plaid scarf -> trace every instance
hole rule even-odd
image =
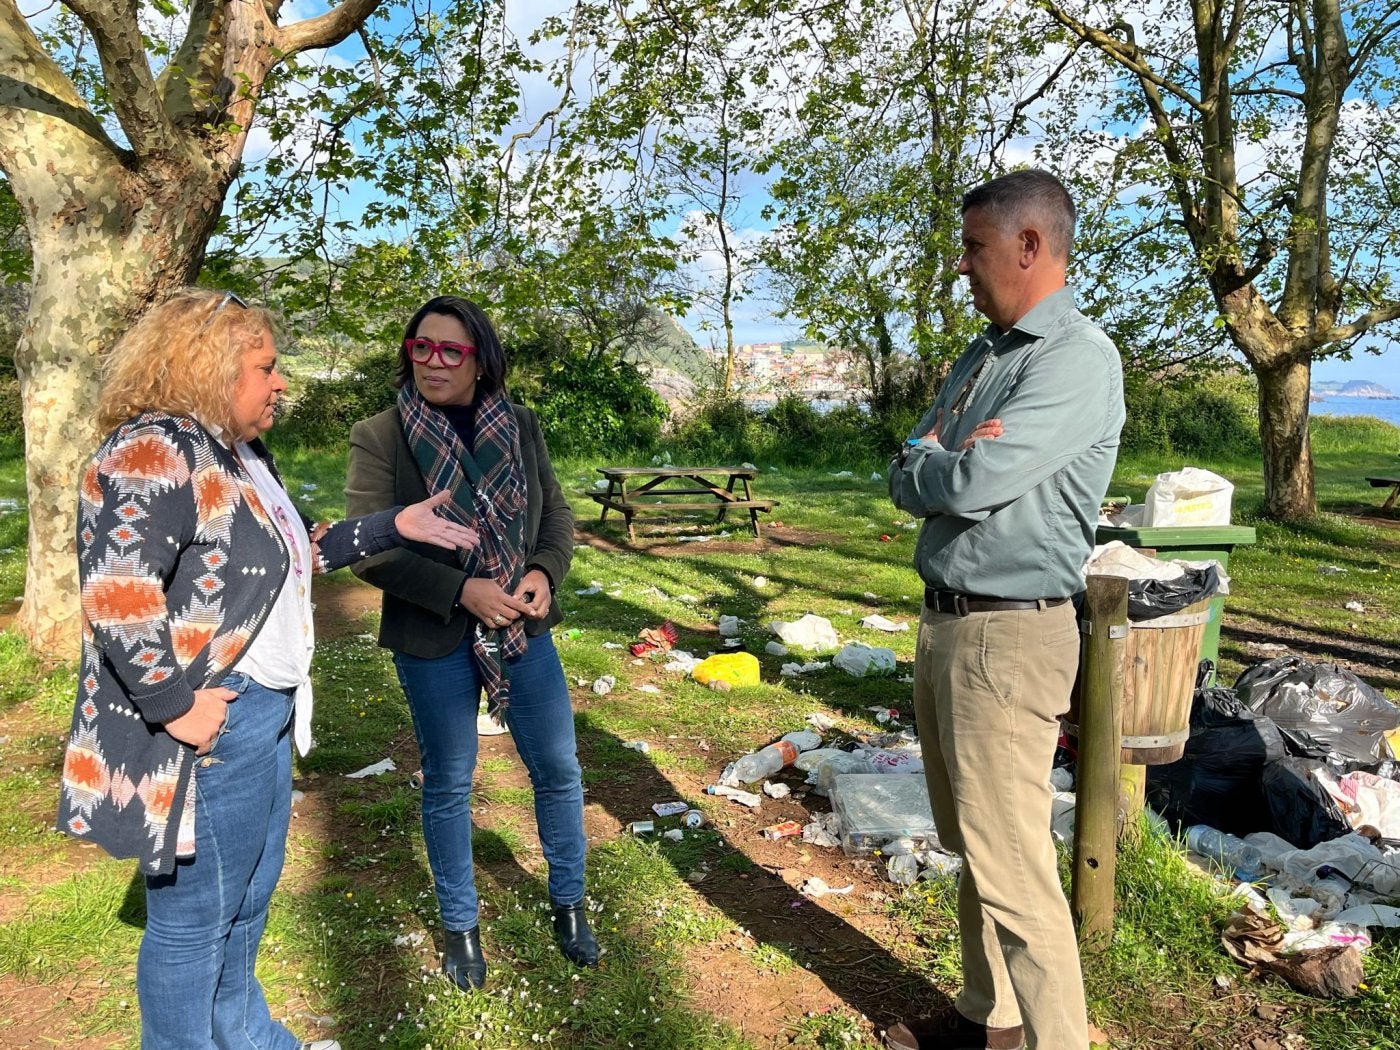
[[[503,392],[477,395],[475,450],[469,454],[445,415],[427,404],[411,381],[400,388],[398,407],[405,438],[431,495],[447,489],[454,498],[441,509],[454,521],[477,529],[481,541],[476,549],[457,553],[468,576],[495,580],[507,593],[513,593],[523,574],[528,493],[522,472],[518,422]],[[501,628],[475,621],[473,632],[473,650],[491,707],[505,707],[509,697],[508,660],[526,652],[527,642],[522,619]]]

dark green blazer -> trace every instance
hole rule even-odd
[[[445,656],[458,646],[475,620],[455,603],[467,574],[452,551],[431,545],[412,543],[354,564],[353,574],[383,591],[379,645],[425,659]],[[356,423],[351,432],[346,488],[347,517],[418,502],[430,494],[404,437],[397,407]],[[563,582],[573,555],[573,513],[554,474],[536,414],[524,406],[512,405],[519,425],[523,472],[528,493],[525,566],[542,569],[551,581],[551,591]],[[526,621],[526,635],[538,635],[563,619],[557,599],[544,620]]]

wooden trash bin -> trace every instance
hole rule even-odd
[[[1155,619],[1131,621],[1126,649],[1122,713],[1121,762],[1138,765],[1160,765],[1182,759],[1189,734],[1189,720],[1198,667],[1201,640],[1211,616],[1209,599]]]

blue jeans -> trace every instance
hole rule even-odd
[[[253,970],[271,896],[282,870],[291,806],[291,693],[269,689],[236,672],[220,683],[240,695],[229,705],[227,720],[211,752],[196,759],[195,857],[178,863],[172,874],[146,878],[147,926],[138,954],[137,987],[141,1017],[143,1050],[297,1050],[302,1042],[273,1019]]]
[[[476,722],[482,687],[469,636],[450,654],[429,660],[396,651],[394,663],[412,714],[423,768],[422,815],[425,841],[445,930],[466,931],[478,925],[478,902],[472,860],[470,796],[478,748]],[[577,757],[572,709],[563,670],[549,632],[528,639],[527,653],[508,662],[510,689],[504,718],[532,782],[539,835],[547,865],[550,898],[559,906],[583,901],[586,839],[583,825],[581,771]]]

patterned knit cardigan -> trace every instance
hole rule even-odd
[[[147,876],[171,872],[178,856],[192,856],[194,845],[194,749],[172,738],[161,725],[191,708],[194,690],[218,685],[259,631],[285,581],[290,561],[283,540],[236,454],[191,418],[148,412],[119,426],[101,445],[81,480],[78,525],[82,618],[82,652],[76,704],[64,764],[57,825],[60,830],[96,843],[116,857],[138,857]],[[334,527],[321,539],[319,569],[327,571],[398,544],[392,509]],[[265,449],[256,441],[251,445],[273,467]]]

